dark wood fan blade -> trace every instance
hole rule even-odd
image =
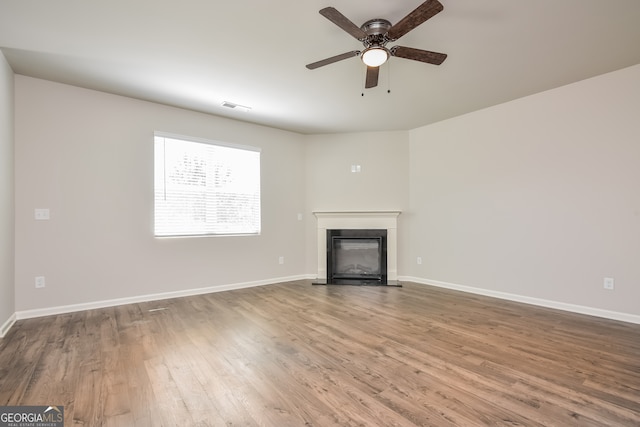
[[[320,10],[319,13],[339,27],[351,35],[355,38],[359,40],[364,40],[367,36],[367,34],[341,13],[333,7],[327,7]]]
[[[443,10],[443,5],[437,0],[427,0],[401,20],[390,28],[387,35],[392,41],[398,39],[410,31],[435,15]]]
[[[312,70],[330,64],[359,55],[361,51],[354,51],[348,52],[328,58],[306,65],[307,68]]]
[[[379,71],[379,67],[367,67],[367,70],[365,84],[365,88],[369,88],[376,87],[378,84]]]
[[[394,46],[390,51],[391,55],[397,57],[419,61],[436,65],[439,65],[447,58],[447,54],[429,51],[407,47],[399,46]]]

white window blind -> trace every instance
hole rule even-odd
[[[260,152],[258,148],[229,145],[208,141],[180,137],[176,137],[155,133],[155,236],[190,236],[244,234],[259,234],[261,221],[260,214]]]

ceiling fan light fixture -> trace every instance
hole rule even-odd
[[[389,57],[389,53],[387,49],[383,47],[377,46],[373,46],[364,50],[361,56],[363,63],[369,67],[378,67],[383,64],[387,61]]]

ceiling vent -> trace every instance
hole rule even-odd
[[[233,103],[228,101],[224,101],[221,105],[224,107],[241,111],[247,112],[251,110],[251,107],[249,107]]]

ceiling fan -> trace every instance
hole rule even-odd
[[[386,47],[387,43],[395,41],[413,29],[443,10],[443,5],[437,0],[427,0],[393,26],[388,20],[378,18],[367,21],[359,28],[341,13],[333,7],[322,8],[319,13],[358,40],[362,42],[365,48],[363,51],[355,50],[331,57],[306,65],[311,70],[359,55],[367,67],[365,83],[365,88],[371,88],[378,85],[379,66],[385,63],[391,56],[419,61],[439,66],[446,58],[446,54],[407,47],[401,46]]]

